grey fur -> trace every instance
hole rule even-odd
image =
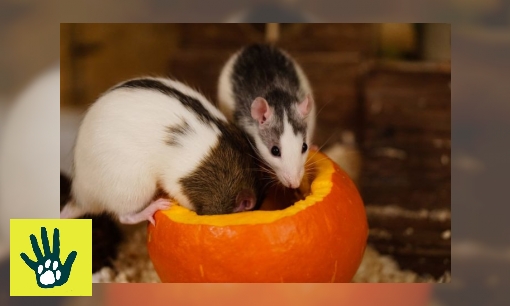
[[[307,124],[300,118],[295,106],[306,98],[306,94],[301,87],[294,61],[279,49],[269,45],[255,44],[242,49],[233,67],[231,78],[234,97],[237,107],[234,113],[234,122],[239,125],[254,125],[258,124],[251,116],[251,105],[255,98],[263,97],[274,110],[272,121],[269,127],[259,132],[262,140],[268,148],[278,144],[283,132],[283,120],[285,112],[296,136],[300,132],[306,140]]]
[[[188,135],[193,132],[194,132],[193,128],[186,122],[183,119],[182,124],[173,125],[166,128],[167,133],[169,134],[167,139],[166,139],[165,143],[172,146],[181,146],[179,139],[183,136]]]

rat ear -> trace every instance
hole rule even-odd
[[[299,114],[301,114],[301,116],[306,117],[309,113],[311,109],[314,102],[312,97],[311,94],[307,94],[304,100],[297,105],[299,106],[297,106]]]
[[[237,195],[234,209],[234,213],[239,212],[247,211],[252,209],[255,207],[256,201],[255,196],[251,190],[247,189],[244,189]]]
[[[251,114],[252,118],[256,120],[261,124],[265,123],[265,122],[271,118],[273,112],[272,110],[265,99],[261,97],[257,97],[252,103],[251,108]]]

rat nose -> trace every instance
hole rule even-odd
[[[299,187],[301,182],[300,181],[297,177],[293,177],[289,175],[285,175],[284,177],[286,182],[287,187],[294,189],[298,188]]]
[[[290,188],[297,189],[299,187],[300,183],[299,181],[295,180],[296,181],[291,181],[289,184]]]

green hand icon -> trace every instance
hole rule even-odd
[[[60,249],[59,230],[55,228],[53,235],[53,252],[50,251],[49,243],[46,228],[41,226],[41,238],[44,251],[44,256],[42,254],[34,234],[30,235],[30,238],[33,250],[37,258],[36,262],[32,261],[25,253],[21,253],[20,256],[29,267],[35,272],[37,284],[41,288],[51,288],[65,284],[69,278],[72,265],[77,255],[77,251],[72,251],[68,256],[63,266],[60,261]]]

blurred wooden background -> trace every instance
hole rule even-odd
[[[273,41],[296,58],[310,79],[319,111],[316,142],[325,149],[342,141],[342,132],[350,131],[354,134],[362,159],[360,174],[357,183],[365,203],[371,229],[369,240],[381,253],[393,255],[402,268],[430,274],[437,277],[450,270],[450,186],[450,138],[450,54],[449,25],[372,24],[72,24],[61,24],[61,107],[85,108],[101,93],[116,83],[135,76],[168,74],[197,88],[213,101],[216,100],[217,79],[222,66],[231,54],[248,43]]]

